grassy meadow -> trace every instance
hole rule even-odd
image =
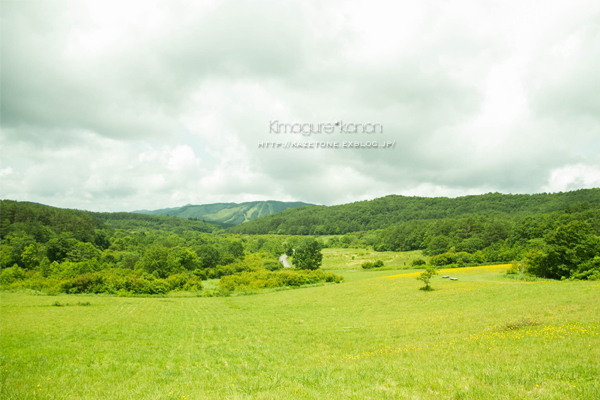
[[[360,270],[363,263],[379,260],[384,261],[384,267],[379,268],[384,270],[395,269],[405,269],[410,268],[410,263],[414,260],[420,258],[428,262],[430,257],[423,255],[421,250],[402,252],[391,252],[393,251],[378,252],[368,249],[344,248],[327,248],[322,250],[323,256],[323,262],[322,269],[327,270]]]
[[[134,298],[72,295],[38,296],[21,292],[1,292],[1,399],[10,399],[384,399],[600,399],[600,282],[515,281],[499,275],[507,266],[473,267],[443,271],[432,280],[433,292],[417,290],[423,284],[416,280],[417,270],[351,271],[352,262],[329,263],[332,251],[327,249],[325,266],[348,277],[345,283],[234,297],[202,298],[181,296]],[[455,282],[440,277],[446,274],[459,278]]]

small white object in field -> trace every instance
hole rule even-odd
[[[458,280],[458,278],[450,278],[450,280]]]
[[[444,275],[446,276],[442,276],[442,278],[449,278],[449,275]]]

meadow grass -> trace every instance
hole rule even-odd
[[[157,298],[126,298],[99,296],[34,296],[24,293],[1,293],[1,397],[5,399],[369,399],[600,399],[600,325],[600,282],[514,281],[500,276],[506,265],[443,270],[442,274],[458,277],[457,281],[433,277],[431,293],[417,290],[423,284],[415,279],[421,271],[355,271],[339,268],[348,279],[343,283],[247,296],[216,298],[175,297]],[[69,306],[52,306],[55,301]]]
[[[393,252],[389,251],[383,252],[377,252],[373,250],[365,249],[343,248],[327,248],[322,250],[323,256],[323,263],[322,268],[326,270],[344,270],[361,269],[361,265],[366,262],[373,262],[379,260],[384,261],[384,266],[378,270],[401,269],[410,268],[410,263],[415,259],[420,258],[428,261],[430,257],[424,256],[421,250],[405,252]]]

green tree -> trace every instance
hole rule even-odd
[[[579,267],[592,259],[600,253],[600,241],[595,235],[589,224],[583,221],[574,221],[558,227],[546,235],[544,239],[544,246],[540,249],[534,249],[528,252],[525,257],[525,265],[528,272],[541,277],[555,279],[566,278],[578,271],[582,272]]]
[[[108,249],[111,245],[110,240],[108,235],[105,231],[101,230],[96,230],[93,242],[95,246],[102,250]]]
[[[74,244],[78,242],[74,239],[70,239],[66,237],[62,236],[57,238],[52,239],[47,243],[46,250],[46,254],[50,261],[54,261],[61,262],[66,258],[69,252],[74,246]]]
[[[73,246],[69,251],[66,258],[67,261],[80,262],[92,259],[100,259],[101,252],[97,249],[90,243],[77,242]]]
[[[195,252],[188,248],[176,247],[169,250],[168,259],[168,274],[170,275],[175,273],[179,273],[185,271],[193,271],[200,268],[202,263],[200,259]]]
[[[321,245],[315,238],[306,238],[295,251],[292,258],[292,262],[297,269],[316,270],[321,266],[323,256],[321,252]]]
[[[200,258],[202,262],[202,268],[215,268],[219,263],[221,258],[219,252],[213,245],[207,244],[203,244],[196,249],[196,253]]]
[[[141,267],[147,272],[152,274],[156,272],[161,278],[168,276],[168,250],[165,246],[154,244],[153,243],[146,251],[141,261]]]
[[[426,249],[423,253],[427,255],[436,255],[441,254],[447,251],[450,245],[450,239],[446,236],[439,235],[432,237]]]
[[[430,283],[431,278],[437,274],[437,268],[433,266],[428,266],[425,271],[421,273],[419,277],[415,278],[421,281],[426,285],[423,287],[419,289],[422,290],[428,291],[432,290]]]
[[[289,257],[293,257],[294,255],[294,251],[299,248],[302,242],[302,239],[298,237],[290,237],[283,246],[284,250],[284,253]]]
[[[39,269],[40,273],[43,277],[47,277],[51,275],[52,271],[52,267],[50,262],[48,258],[44,256],[40,263]]]
[[[37,255],[37,250],[35,244],[31,244],[25,248],[21,254],[21,258],[25,268],[28,269],[33,269],[37,267],[39,263],[39,259]]]
[[[229,243],[227,247],[227,251],[235,257],[235,258],[240,259],[244,257],[244,249],[243,245],[241,241],[233,241]]]

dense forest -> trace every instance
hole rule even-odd
[[[423,250],[424,255],[432,256],[430,263],[438,266],[449,265],[459,266],[519,260],[533,264],[533,257],[542,253],[546,255],[556,250],[556,246],[561,246],[564,257],[554,259],[555,265],[571,265],[562,272],[547,273],[538,269],[536,275],[551,278],[558,278],[574,276],[575,272],[580,273],[599,268],[592,266],[579,268],[581,264],[596,258],[599,263],[600,242],[597,237],[600,233],[600,204],[593,205],[578,203],[578,207],[569,207],[565,210],[546,214],[536,214],[523,216],[491,215],[487,216],[475,215],[437,220],[413,220],[381,230],[377,235],[368,235],[375,250],[382,251],[388,250],[393,251]],[[559,244],[555,239],[560,232],[566,237]],[[570,261],[566,260],[570,256],[575,257]]]
[[[520,216],[549,213],[596,204],[600,204],[600,189],[594,188],[562,193],[528,195],[528,194],[509,195],[497,193],[453,198],[439,197],[435,198],[411,197],[392,195],[376,199],[335,206],[318,206],[295,208],[271,215],[230,228],[230,232],[250,234],[324,235],[343,234],[353,232],[380,229],[414,220],[439,220],[449,218],[456,218],[467,215],[489,215],[500,214]]]
[[[4,200],[0,202],[1,223],[0,227],[1,241],[0,255],[1,281],[3,288],[27,288],[54,293],[162,294],[175,290],[197,292],[202,290],[202,280],[245,273],[244,279],[230,279],[212,291],[204,291],[204,295],[221,295],[232,289],[232,281],[241,288],[252,289],[267,287],[296,286],[321,282],[338,282],[340,277],[321,271],[281,271],[282,265],[277,260],[288,241],[300,245],[302,240],[277,236],[248,237],[241,238],[227,234],[218,226],[191,219],[124,213],[100,213],[61,209],[33,203]]]

